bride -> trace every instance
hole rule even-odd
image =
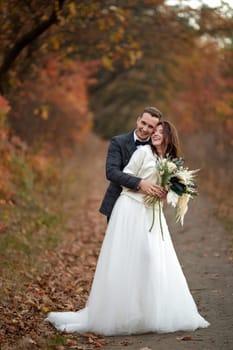
[[[155,211],[155,221],[151,233],[149,229],[151,225],[152,208],[144,206],[144,194],[124,188],[115,205],[109,221],[99,257],[91,290],[88,301],[84,309],[76,312],[53,312],[49,313],[46,320],[50,322],[59,330],[69,332],[92,332],[103,335],[120,335],[151,332],[174,332],[180,330],[188,331],[206,327],[210,324],[199,314],[176,255],[164,216],[162,212],[163,241],[159,222],[158,207]],[[145,179],[152,180],[156,179],[156,162],[159,157],[169,154],[173,158],[177,157],[177,135],[174,126],[168,122],[163,122],[158,125],[152,136],[152,144],[140,147],[134,153],[124,171],[129,174],[138,176]]]

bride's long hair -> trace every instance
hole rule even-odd
[[[162,153],[163,157],[168,155],[172,158],[180,157],[181,154],[180,143],[177,131],[175,127],[171,122],[167,121],[162,121],[157,124],[157,126],[161,125],[163,129],[163,141],[161,145]],[[157,153],[156,147],[155,146],[151,145],[153,150]]]

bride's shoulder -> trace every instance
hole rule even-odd
[[[152,154],[153,156],[153,153],[152,148],[150,144],[148,144],[142,147],[143,148],[145,153],[151,156]]]
[[[147,144],[138,148],[142,151],[141,152],[147,153],[151,153],[152,151],[150,144]]]
[[[141,155],[145,156],[150,154],[151,152],[151,146],[149,145],[142,145],[144,146],[140,146],[136,151],[137,154],[143,156]]]
[[[144,153],[146,157],[146,159],[150,159],[157,160],[158,158],[157,154],[154,152],[152,146],[149,144],[142,147],[144,149]]]
[[[137,155],[138,159],[143,159],[143,161],[148,161],[152,159],[154,159],[154,155],[151,147],[148,143],[148,145],[145,145],[138,148],[137,151],[138,152]]]
[[[150,146],[148,145],[143,145],[145,146],[141,146],[136,149],[132,156],[132,158],[136,161],[142,161],[148,158],[148,156],[150,153]]]

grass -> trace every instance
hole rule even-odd
[[[46,349],[49,350],[55,350],[53,349],[57,348],[57,346],[61,345],[65,345],[66,341],[66,338],[61,334],[57,333],[54,337],[55,338],[51,338],[46,341]]]
[[[231,234],[233,240],[233,220],[229,218],[228,218],[224,220],[224,224],[227,231]]]
[[[220,215],[220,220],[223,222],[225,229],[228,233],[230,238],[230,248],[229,257],[232,262],[233,260],[233,222],[232,218],[228,217],[223,217],[223,219]]]
[[[49,172],[40,174],[33,169],[28,161],[24,157],[17,159],[17,157],[12,157],[11,168],[14,175],[10,188],[12,193],[11,199],[2,203],[0,207],[0,220],[2,227],[2,231],[0,235],[0,252],[1,260],[0,267],[2,284],[6,281],[9,286],[11,280],[11,288],[20,288],[24,278],[23,276],[25,271],[29,272],[37,267],[40,257],[44,250],[53,249],[61,238],[63,230],[64,220],[62,209],[59,205],[62,201],[60,197],[62,196],[61,185],[61,179],[57,176],[57,172],[60,171],[58,162],[52,173]]]
[[[54,250],[59,243],[63,240],[65,236],[67,220],[82,206],[86,195],[86,190],[92,181],[93,173],[92,164],[95,154],[96,148],[83,145],[79,147],[73,160],[65,159],[51,163],[49,167],[45,173],[39,173],[32,168],[25,158],[19,159],[13,158],[11,166],[14,173],[14,182],[12,186],[13,199],[1,205],[0,206],[0,223],[6,228],[1,231],[0,225],[0,265],[1,275],[0,282],[7,284],[10,289],[19,288],[23,287],[24,273],[35,275],[40,272],[40,262],[44,252]]]
[[[207,173],[206,179],[202,181],[201,187],[203,192],[210,196],[213,200],[215,204],[215,214],[218,219],[222,223],[229,238],[229,252],[228,252],[230,260],[233,260],[233,219],[232,221],[233,212],[232,199],[233,193],[231,184],[229,184],[229,178],[228,181],[216,181],[216,179],[221,179],[220,175],[215,177],[211,174]]]

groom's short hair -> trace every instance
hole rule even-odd
[[[142,113],[142,114],[144,113],[148,113],[152,116],[158,118],[160,120],[161,120],[163,116],[160,110],[155,107],[151,106],[147,107],[145,107]]]

